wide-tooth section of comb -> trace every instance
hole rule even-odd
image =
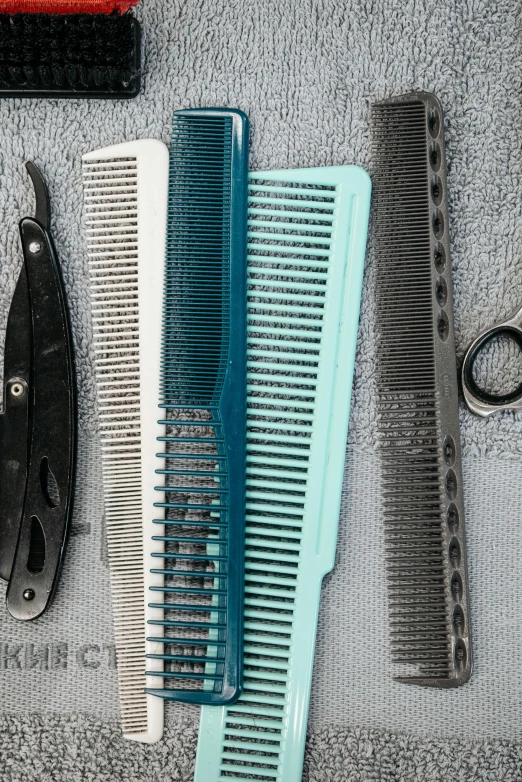
[[[248,120],[243,113],[229,108],[175,111],[170,156],[169,200],[163,329],[161,387],[163,424],[168,430],[162,439],[164,466],[159,472],[165,479],[155,506],[165,512],[166,533],[154,536],[165,545],[164,552],[153,553],[152,570],[165,576],[165,587],[154,589],[154,605],[165,612],[163,619],[148,623],[152,641],[164,644],[158,655],[165,663],[164,686],[149,689],[155,696],[188,702],[220,704],[232,702],[241,692],[244,534],[245,518],[246,358],[246,208],[248,141]],[[157,627],[165,630],[164,639],[158,638]]]
[[[419,92],[373,106],[375,174],[375,250],[378,347],[377,372],[380,444],[392,655],[393,661],[405,667],[398,681],[435,687],[453,687],[468,681],[472,665],[458,407],[458,394],[454,340],[447,190],[442,109],[435,96]]]
[[[152,508],[155,496],[155,468],[162,463],[156,459],[156,438],[166,432],[157,422],[160,374],[161,306],[163,286],[168,180],[168,151],[163,143],[151,140],[140,140],[95,151],[83,156],[85,216],[91,292],[95,364],[101,440],[105,511],[122,726],[126,738],[149,743],[161,738],[163,727],[163,703],[145,693],[146,686],[157,679],[145,677],[146,653],[154,654],[158,648],[155,643],[146,643],[146,620],[162,618],[163,612],[149,605],[149,588],[163,586],[162,574],[150,574],[150,554],[163,552],[163,543],[153,540]],[[161,674],[162,660],[154,660],[154,673]]]
[[[139,93],[141,74],[140,64],[141,56],[140,46],[141,34],[139,22],[132,15],[80,14],[61,15],[55,14],[22,13],[12,15],[0,13],[0,97],[111,98],[133,98]]]
[[[334,563],[370,196],[370,180],[363,170],[350,166],[253,173],[249,174],[248,226],[247,397],[247,487],[245,581],[244,692],[235,704],[219,709],[204,707],[202,711],[194,782],[242,782],[248,778],[268,782],[301,782],[302,769],[321,582]]]

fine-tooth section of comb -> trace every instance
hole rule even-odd
[[[368,175],[360,168],[348,166],[253,173],[249,175],[248,224],[247,393],[247,442],[244,667],[244,691],[236,703],[227,707],[202,709],[195,775],[195,782],[242,782],[247,779],[281,782],[301,781],[321,582],[334,563],[371,188]]]
[[[130,14],[66,14],[20,13],[12,15],[0,13],[0,97],[32,98],[37,97],[62,98],[133,98],[139,93],[141,76],[141,32],[138,20]]]
[[[204,704],[226,704],[239,697],[242,685],[242,640],[245,497],[246,377],[246,213],[248,142],[248,120],[242,112],[232,109],[197,109],[175,111],[170,156],[169,196],[161,374],[162,420],[163,467],[156,472],[164,478],[155,506],[165,512],[165,534],[159,533],[153,537],[164,544],[164,552],[153,552],[152,571],[165,577],[164,587],[153,587],[152,604],[164,612],[163,618],[149,621],[149,640],[163,647],[148,660],[164,660],[163,684],[147,691],[165,699]]]
[[[83,156],[85,217],[91,290],[91,301],[107,536],[122,727],[126,738],[148,743],[160,740],[163,729],[163,702],[145,693],[146,686],[157,680],[145,677],[146,653],[156,653],[159,645],[146,642],[146,620],[162,618],[163,612],[149,605],[149,587],[162,587],[162,575],[150,573],[149,563],[152,552],[161,553],[164,544],[153,540],[153,504],[155,497],[155,469],[160,463],[156,458],[156,438],[166,431],[157,422],[160,374],[161,304],[163,292],[168,182],[168,152],[165,144],[152,140],[139,140],[95,151]],[[154,672],[161,675],[162,661],[158,658],[154,663]]]
[[[442,108],[434,95],[414,92],[373,106],[376,296],[378,325],[377,368],[379,427],[392,658],[403,669],[397,680],[407,683],[446,688],[461,685],[469,679],[472,662],[458,408],[458,394],[454,335],[447,190]]]

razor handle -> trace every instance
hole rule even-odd
[[[12,617],[22,620],[35,619],[43,613],[51,601],[58,583],[72,511],[76,453],[76,397],[71,335],[60,270],[50,234],[37,219],[27,217],[19,223],[24,263],[11,308],[6,339],[6,368],[4,388],[4,413],[1,432],[3,449],[1,469],[15,450],[14,471],[19,490],[25,484],[23,495],[18,495],[19,530],[10,572],[1,574],[8,579],[7,606]],[[15,528],[16,513],[11,510],[11,530]],[[16,359],[17,347],[25,353]]]

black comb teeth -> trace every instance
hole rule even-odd
[[[76,14],[67,15],[51,14],[0,14],[0,97],[49,97],[130,98],[138,94],[140,86],[140,25],[132,15]]]
[[[377,373],[380,444],[392,655],[393,662],[407,666],[399,681],[437,687],[454,687],[467,681],[471,672],[471,648],[458,411],[458,395],[452,315],[452,296],[442,109],[435,97],[425,93],[415,93],[373,106],[376,267],[378,322]]]

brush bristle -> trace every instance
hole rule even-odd
[[[446,184],[441,111],[434,99],[413,96],[373,106],[374,154],[376,300],[378,312],[378,354],[377,371],[379,422],[382,466],[383,508],[386,542],[392,653],[393,662],[409,666],[403,681],[433,686],[455,686],[470,677],[469,625],[466,588],[465,551],[457,403],[456,367],[452,325],[451,274],[449,259]]]
[[[107,95],[113,97],[120,94],[132,97],[139,89],[140,30],[137,20],[129,15],[78,14],[74,15],[34,14],[0,15],[0,93],[19,94],[50,93],[95,96]]]

